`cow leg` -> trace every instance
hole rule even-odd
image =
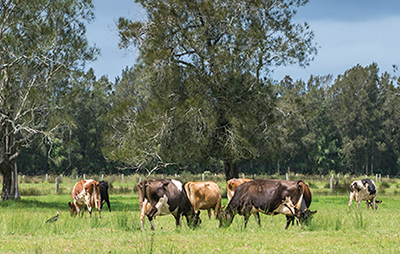
[[[88,207],[89,215],[90,213],[90,219],[92,215],[92,209],[91,205],[86,206]]]
[[[154,215],[157,213],[158,209],[156,207],[152,207],[150,211],[148,212],[147,216],[151,224],[151,230],[155,230],[155,226],[153,220]]]
[[[211,217],[211,209],[209,208],[207,210],[208,212],[208,216],[210,220]]]
[[[255,219],[259,226],[260,227],[261,227],[260,220],[259,212],[257,212],[253,214]]]
[[[357,200],[357,209],[360,210],[359,208],[361,201],[360,199],[358,202]]]
[[[148,218],[150,222],[151,226],[151,230],[154,231],[155,229],[155,225],[153,221],[153,217],[148,216]],[[144,232],[144,220],[143,219],[142,223],[143,221],[142,228]]]
[[[285,230],[289,227],[290,223],[294,221],[294,216],[288,215],[286,215],[287,221],[286,225]]]
[[[110,203],[108,199],[107,202],[106,200],[109,210],[109,212],[111,212]]]
[[[355,194],[352,192],[350,193],[350,197],[348,211],[350,211],[350,208],[352,204],[354,197]]]
[[[182,228],[181,217],[180,215],[175,216],[174,214],[174,216],[176,221],[176,227],[180,226],[178,227]]]
[[[245,213],[244,216],[244,230],[246,228],[250,215],[247,213]]]

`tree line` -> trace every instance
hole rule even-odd
[[[0,26],[0,171],[3,177],[2,199],[19,198],[17,175],[56,174],[72,175],[109,173],[155,172],[169,174],[182,171],[197,173],[206,171],[224,173],[227,179],[238,176],[238,172],[253,174],[282,174],[287,171],[305,174],[321,174],[336,173],[397,175],[400,167],[399,139],[400,103],[399,78],[386,72],[381,73],[376,63],[366,66],[357,65],[338,76],[310,76],[308,81],[290,79],[290,74],[279,82],[270,78],[270,72],[276,66],[293,64],[306,67],[318,51],[308,24],[295,24],[292,19],[298,7],[306,4],[307,0],[245,1],[155,1],[137,1],[147,13],[147,21],[138,21],[121,18],[117,21],[121,49],[138,48],[139,56],[134,66],[122,70],[122,74],[113,82],[105,76],[97,78],[92,69],[85,71],[85,65],[96,59],[99,49],[89,46],[85,36],[85,25],[94,18],[92,1],[20,1],[8,0],[0,3],[2,22]]]

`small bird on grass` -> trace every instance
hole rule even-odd
[[[57,214],[58,215],[54,216],[46,221],[46,223],[49,223],[57,221],[59,217],[60,210],[57,210]]]

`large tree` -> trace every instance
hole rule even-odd
[[[83,67],[84,63],[93,58],[97,50],[88,46],[85,34],[85,22],[90,21],[93,17],[92,9],[93,5],[91,0],[61,0],[57,1],[45,0],[6,0],[0,2],[0,125],[0,171],[3,177],[2,199],[19,199],[16,159],[20,152],[21,147],[28,144],[34,138],[42,135],[44,142],[51,143],[53,139],[51,133],[64,123],[68,123],[68,118],[62,115],[72,89],[70,82],[72,72]]]
[[[297,8],[306,4],[307,0],[244,1],[220,0],[192,1],[172,0],[135,0],[143,7],[147,14],[147,21],[133,21],[121,18],[118,23],[122,47],[127,48],[133,45],[138,47],[140,55],[138,60],[142,73],[146,73],[150,93],[147,106],[147,126],[152,126],[155,135],[149,135],[158,158],[174,162],[191,163],[212,158],[223,161],[226,178],[238,177],[236,162],[243,158],[256,157],[265,142],[265,132],[271,119],[274,106],[274,94],[266,77],[274,66],[290,64],[307,65],[317,51],[312,41],[313,35],[306,24],[295,24],[292,20]]]

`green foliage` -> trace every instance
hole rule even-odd
[[[140,91],[139,96],[146,95],[140,102],[133,102],[135,110],[116,111],[119,122],[113,126],[121,127],[125,132],[119,131],[117,135],[110,133],[108,142],[111,146],[106,153],[111,157],[120,159],[131,165],[139,166],[151,165],[150,172],[166,162],[171,162],[184,165],[198,163],[209,165],[210,161],[223,160],[226,178],[237,177],[236,161],[259,156],[268,145],[265,130],[274,118],[272,111],[274,107],[275,95],[270,81],[266,79],[272,66],[296,63],[303,66],[308,64],[316,50],[312,42],[313,34],[306,25],[295,24],[292,20],[297,8],[303,5],[308,1],[254,1],[245,3],[238,1],[170,1],[138,1],[147,13],[147,21],[131,21],[123,18],[119,18],[120,47],[127,48],[131,45],[138,46],[140,54],[137,68],[131,72],[137,77],[129,84],[131,91]],[[123,99],[113,105],[118,109],[127,104]],[[144,85],[146,93],[138,89]]]

